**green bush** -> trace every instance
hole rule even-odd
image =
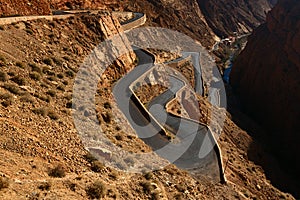
[[[86,192],[91,199],[98,199],[102,198],[106,195],[107,191],[106,186],[103,182],[96,180],[98,181],[96,181],[86,188]]]

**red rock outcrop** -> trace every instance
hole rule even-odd
[[[17,0],[1,0],[0,5],[0,14],[2,17],[5,16],[25,15],[47,15],[51,14],[50,6],[47,0],[34,0],[36,1],[28,0],[21,0],[23,1]]]
[[[237,59],[231,74],[231,83],[234,88],[241,98],[246,111],[250,114],[265,127],[269,130],[269,139],[273,145],[273,150],[280,155],[282,159],[282,163],[286,165],[290,171],[295,168],[294,173],[300,173],[296,169],[300,169],[300,159],[299,155],[300,149],[300,108],[299,104],[300,100],[300,12],[300,1],[296,0],[281,0],[268,15],[267,19],[267,23],[259,27],[252,35],[249,39],[248,45]]]

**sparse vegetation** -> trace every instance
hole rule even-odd
[[[57,74],[57,76],[59,79],[63,79],[64,77],[65,76],[61,73]]]
[[[34,103],[35,101],[35,100],[31,95],[27,93],[27,94],[24,95],[19,99],[23,102]]]
[[[21,86],[26,85],[26,79],[17,75],[18,76],[16,76],[12,78],[11,79],[11,80]]]
[[[72,191],[76,191],[76,187],[77,187],[76,183],[70,182],[72,181],[67,181],[66,184],[68,188]]]
[[[105,102],[104,104],[104,108],[109,109],[111,109],[111,105],[110,102]]]
[[[29,34],[33,35],[33,31],[31,29],[27,28],[24,30]]]
[[[74,78],[75,75],[73,71],[69,70],[65,72],[66,76],[71,77],[69,78]]]
[[[123,136],[119,134],[115,136],[116,140],[120,141],[123,140]]]
[[[56,65],[61,66],[62,64],[62,60],[56,57],[53,57],[51,58]]]
[[[101,169],[102,171],[105,167],[101,162],[97,160],[98,161],[93,161],[91,164],[91,170],[95,172],[101,172]]]
[[[72,108],[72,101],[71,101],[67,103],[66,106],[68,108]]]
[[[9,180],[7,178],[1,177],[0,178],[0,190],[6,188],[10,187],[9,186]]]
[[[55,74],[49,67],[43,67],[42,72],[45,74],[52,76],[56,75]]]
[[[91,199],[98,199],[103,198],[106,194],[107,191],[106,186],[103,182],[96,180],[98,181],[96,181],[86,188],[86,192]]]
[[[30,78],[34,80],[39,81],[41,80],[41,76],[40,73],[36,72],[33,72],[29,74]]]
[[[47,95],[39,94],[37,94],[33,95],[41,100],[46,102],[49,103],[51,102],[51,97]]]
[[[21,67],[19,68],[25,69],[26,67],[24,63],[20,62],[16,62],[16,66]]]
[[[17,95],[21,95],[22,93],[22,92],[19,87],[18,85],[12,84],[4,84],[3,87],[4,88],[10,92]]]
[[[50,76],[46,78],[50,81],[56,81],[54,82],[58,81],[57,77],[50,75],[52,76]]]
[[[43,59],[43,63],[45,63],[47,65],[51,66],[53,63],[52,59],[50,58],[45,58]]]
[[[56,91],[54,90],[50,90],[46,92],[48,93],[47,94],[51,96],[51,97],[55,97],[56,95]]]
[[[4,72],[0,71],[0,81],[2,82],[6,82],[8,80],[8,76],[6,72]]]
[[[0,56],[0,68],[2,66],[6,66],[7,64],[5,57],[4,58],[1,54]]]
[[[112,117],[113,116],[109,113],[102,113],[101,115],[103,119],[106,123],[111,123]]]
[[[145,174],[144,177],[148,180],[152,179],[153,177],[153,173],[151,172],[149,172]]]
[[[38,190],[39,189],[43,191],[46,191],[44,190],[49,191],[51,187],[51,184],[48,182],[44,182],[38,186]]]
[[[143,186],[143,191],[148,194],[152,194],[150,193],[155,189],[153,185],[152,186],[151,182],[147,181],[143,181],[141,184],[142,188]]]
[[[64,92],[65,90],[65,86],[61,84],[57,86],[57,89]]]
[[[49,110],[48,113],[48,117],[53,120],[58,120],[59,119],[59,115],[55,112],[51,110]]]
[[[68,81],[66,80],[65,79],[62,83],[65,85],[68,85]]]
[[[94,155],[93,157],[93,153],[92,155],[89,151],[85,156],[84,154],[84,158],[87,162],[91,163],[97,161],[97,159]]]
[[[48,171],[48,175],[52,177],[59,178],[65,177],[65,170],[62,165],[57,165],[55,168],[51,169]]]
[[[46,108],[35,108],[31,111],[34,111],[32,112],[39,115],[43,115],[41,116],[46,117],[48,113],[48,109]]]
[[[42,73],[42,69],[36,64],[34,63],[30,63],[29,65],[31,68],[32,72],[36,72],[40,74]]]

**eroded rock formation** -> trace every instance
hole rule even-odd
[[[296,0],[281,0],[272,11],[268,14],[267,23],[261,26],[254,32],[250,38],[246,48],[237,59],[232,71],[231,78],[231,83],[234,88],[241,98],[245,109],[251,115],[265,127],[270,131],[268,137],[271,142],[273,150],[280,155],[282,164],[285,164],[291,173],[293,168],[295,173],[299,173],[296,169],[300,169],[299,160],[300,142],[300,108],[299,104],[300,100],[300,17],[300,2]]]

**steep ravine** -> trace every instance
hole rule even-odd
[[[231,35],[235,32],[240,33],[246,33],[250,32],[259,25],[265,21],[266,13],[271,9],[272,5],[269,0],[241,0],[237,1],[223,0],[197,0],[199,6],[207,21],[209,25],[214,31],[217,35],[221,37],[225,37]]]
[[[267,19],[267,23],[261,26],[249,37],[249,41],[247,46],[236,61],[231,74],[231,84],[240,97],[244,107],[244,110],[269,131],[264,137],[271,151],[279,157],[280,162],[293,177],[299,177],[300,159],[299,155],[300,147],[300,126],[300,108],[299,104],[300,100],[300,17],[300,2],[296,0],[281,0],[268,15]]]

